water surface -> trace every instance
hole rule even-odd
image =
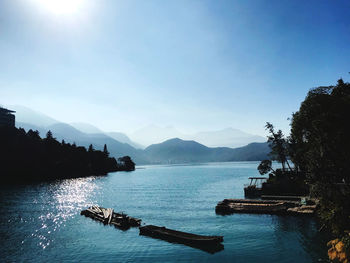
[[[249,176],[258,176],[257,162],[236,162],[195,165],[160,166],[150,166],[138,167],[137,171],[111,173],[107,176],[65,180],[24,186],[0,186],[0,236],[1,240],[0,257],[4,262],[46,262],[50,261],[85,262],[261,262],[318,262],[326,261],[326,244],[327,238],[318,232],[316,222],[310,218],[278,216],[238,214],[223,216],[215,214],[215,204],[225,198],[243,198],[243,187]],[[138,228],[122,231],[111,226],[107,226],[80,215],[80,211],[92,205],[99,205],[113,208],[118,211],[123,211],[132,216],[141,218],[144,223],[158,225],[199,234],[224,236],[224,250],[213,254],[179,244],[175,244],[139,235]]]

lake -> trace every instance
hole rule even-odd
[[[233,162],[189,165],[155,166],[147,166],[137,167],[136,171],[111,173],[107,176],[65,180],[22,186],[0,186],[0,236],[1,240],[0,255],[2,262],[47,262],[51,261],[80,262],[255,262],[327,262],[326,235],[318,232],[319,227],[313,219],[304,217],[238,214],[223,216],[215,214],[216,203],[226,198],[244,198],[243,185],[248,182],[248,176],[258,176],[257,166],[259,162]],[[139,236],[139,231],[136,227],[126,231],[122,231],[111,226],[107,226],[80,215],[80,211],[92,205],[97,205],[113,208],[117,211],[123,211],[131,216],[141,218],[143,223],[157,225],[198,234],[224,236],[224,250],[213,254],[180,244],[174,244],[144,236]]]

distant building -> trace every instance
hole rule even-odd
[[[0,126],[6,126],[15,127],[15,115],[11,113],[15,113],[15,111],[10,110],[0,107]]]

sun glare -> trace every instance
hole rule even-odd
[[[65,14],[72,14],[78,12],[82,7],[84,3],[84,0],[36,0],[38,1],[40,6],[48,11],[58,15]]]

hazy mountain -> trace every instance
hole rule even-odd
[[[10,108],[20,111],[16,113],[16,126],[25,128],[27,130],[31,129],[40,131],[40,137],[45,137],[48,130],[51,130],[55,138],[60,141],[64,139],[66,142],[73,143],[87,147],[91,144],[97,149],[102,150],[106,143],[111,156],[118,157],[129,155],[137,164],[160,163],[176,163],[234,161],[257,160],[266,159],[269,149],[266,143],[253,143],[243,147],[233,149],[226,147],[217,147],[211,148],[192,140],[171,139],[158,144],[153,144],[144,150],[135,148],[141,146],[134,143],[129,137],[122,133],[113,132],[111,133],[104,133],[97,128],[91,125],[83,123],[73,123],[73,125],[59,122],[43,114],[36,112],[24,107],[12,107]],[[229,128],[224,130],[213,132],[203,132],[192,135],[200,141],[205,140],[213,144],[217,144],[232,140],[236,138],[250,139],[254,137],[241,131]],[[182,134],[173,127],[160,128],[153,125],[138,131],[134,135],[139,138],[143,137],[148,142],[153,140],[158,142],[174,134],[182,135],[183,139],[186,135]]]
[[[206,162],[242,161],[250,161],[266,159],[270,149],[267,143],[253,143],[243,147],[233,149],[226,147],[222,147],[210,148],[194,141],[187,141],[176,138],[175,139],[171,139],[159,144],[155,144],[148,147],[144,150],[147,160],[151,163],[183,163]]]
[[[75,123],[69,123],[70,125],[79,130],[82,132],[89,134],[103,133],[103,131],[102,131],[98,128],[97,127],[87,123],[77,122],[73,122]]]
[[[56,123],[46,127],[45,126],[46,130],[50,130],[56,138],[60,141],[63,139],[67,141],[72,142],[78,139],[89,137],[86,134],[76,129],[72,126],[68,124],[64,123]]]
[[[142,145],[148,146],[152,144],[158,143],[172,138],[183,138],[186,136],[185,135],[178,131],[178,130],[171,126],[165,127],[161,127],[154,125],[149,125],[130,134],[129,135],[131,139],[132,140]]]
[[[189,135],[187,138],[191,139],[210,147],[229,147],[234,148],[243,146],[253,142],[266,142],[266,138],[259,136],[250,134],[237,129],[230,128],[226,128],[226,129],[215,131],[199,132],[193,135]]]
[[[34,131],[37,130],[39,133],[41,137],[45,137],[45,136],[47,132],[47,131],[44,127],[40,127],[32,124],[22,122],[18,122],[17,119],[15,125],[18,128],[22,128],[26,130],[27,131],[31,129]]]
[[[131,140],[130,139],[126,134],[119,132],[106,132],[105,134],[120,142],[129,144],[130,145],[137,149],[144,149],[145,147],[143,145],[136,143]]]
[[[15,106],[9,106],[8,108],[17,112],[15,113],[16,117],[16,122],[19,122],[31,124],[41,127],[44,127],[60,122],[42,113],[38,112],[26,107],[17,105],[13,105]]]
[[[130,140],[130,139],[126,134],[119,132],[105,132],[94,126],[90,124],[86,123],[77,122],[75,123],[70,123],[70,125],[84,133],[89,134],[94,134],[98,137],[98,134],[104,134],[122,143],[126,143],[132,146],[137,149],[144,149],[145,147],[141,145]]]
[[[148,146],[152,144],[156,144],[163,141],[173,138],[179,138],[185,140],[191,140],[196,141],[206,146],[211,147],[229,147],[234,148],[244,146],[250,143],[257,142],[266,142],[266,138],[260,136],[247,133],[242,131],[238,129],[228,128],[216,131],[208,131],[200,132],[193,134],[185,134],[180,132],[175,128],[171,126],[165,128],[154,125],[151,125],[138,130],[130,135],[133,141]]]

